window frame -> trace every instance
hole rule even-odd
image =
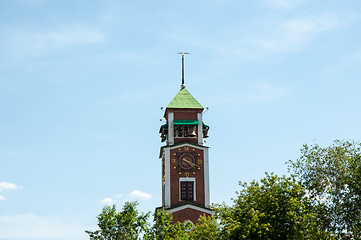
[[[196,179],[194,178],[190,178],[186,177],[188,178],[179,178],[179,201],[196,201]],[[183,200],[182,198],[181,187],[181,183],[184,182],[193,182],[193,200]]]

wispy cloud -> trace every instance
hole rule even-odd
[[[43,3],[43,0],[23,0],[24,3],[32,5],[39,5]]]
[[[300,0],[262,0],[262,3],[266,6],[274,8],[288,9],[292,9],[294,8],[302,2],[304,1]]]
[[[295,18],[289,19],[279,22],[269,23],[264,26],[263,25],[264,31],[261,31],[263,35],[255,36],[250,35],[246,36],[242,36],[240,40],[228,46],[224,46],[222,50],[224,53],[237,56],[242,56],[249,59],[258,60],[270,55],[294,52],[302,49],[312,40],[321,33],[332,30],[340,25],[338,17],[331,15],[316,16],[312,16],[301,18]]]
[[[80,46],[86,46],[92,44],[96,44],[105,41],[106,37],[104,32],[95,28],[79,24],[75,24],[73,25],[61,26],[57,28],[53,29],[39,31],[24,29],[3,28],[0,34],[0,49],[2,52],[0,59],[6,59],[7,64],[12,63],[17,63],[17,62],[34,58],[50,53],[65,49],[69,47]]]
[[[85,227],[80,225],[77,221],[73,219],[54,217],[47,217],[39,216],[32,214],[19,214],[21,215],[0,216],[0,239],[31,239],[51,239],[55,238],[60,239],[82,239],[84,236],[84,232],[81,230]]]
[[[325,15],[325,16],[291,19],[286,21],[281,24],[281,38],[283,43],[287,43],[289,45],[301,43],[307,41],[314,34],[324,32],[334,28],[339,25],[339,20],[334,16],[329,16]]]
[[[313,14],[289,18],[270,18],[268,16],[253,23],[254,26],[250,29],[239,28],[238,26],[228,26],[223,29],[222,38],[202,38],[199,34],[195,34],[191,37],[186,38],[181,34],[176,31],[168,34],[167,37],[176,42],[186,45],[202,48],[207,48],[222,55],[229,57],[239,57],[254,61],[262,61],[276,55],[287,54],[303,50],[309,46],[317,47],[324,44],[313,44],[324,35],[323,34],[328,33],[349,23],[354,22],[357,17],[349,17],[353,14],[346,14],[342,12],[328,12],[330,13]],[[271,1],[274,5],[285,6],[292,5],[292,1],[277,0]]]
[[[18,46],[25,46],[33,48],[39,50],[46,49],[52,47],[61,47],[75,45],[81,45],[102,42],[105,38],[105,34],[101,31],[80,25],[73,25],[71,26],[66,26],[62,28],[54,30],[44,31],[41,32],[24,30],[13,30],[7,33],[8,38],[12,40]]]
[[[214,105],[225,106],[223,105],[247,104],[251,104],[255,103],[255,104],[272,101],[288,97],[292,92],[290,88],[286,86],[273,84],[266,82],[259,82],[257,83],[253,83],[250,85],[244,86],[241,91],[238,89],[233,92],[230,92],[226,95],[220,95],[218,96],[214,95],[208,100]]]
[[[340,74],[344,75],[344,73],[350,71],[350,69],[359,69],[354,66],[359,66],[361,62],[361,48],[359,49],[351,49],[351,51],[344,53],[344,56],[338,58],[330,62],[322,68],[320,68],[320,72],[326,76],[328,76],[324,79],[328,79],[331,77],[335,76],[335,74]]]
[[[1,195],[0,196],[0,200],[6,200],[5,196]]]
[[[145,200],[151,199],[153,197],[149,194],[138,190],[134,190],[130,193],[130,197],[131,196],[135,198],[139,198]]]
[[[260,101],[267,101],[274,100],[280,98],[286,97],[289,93],[290,91],[287,87],[283,86],[278,86],[272,85],[268,83],[258,83],[253,87],[253,91],[245,95],[244,99],[247,101],[255,102]]]

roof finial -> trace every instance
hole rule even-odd
[[[191,53],[184,52],[180,52],[177,54],[181,54],[182,56],[182,83],[181,87],[182,89],[185,88],[184,79],[184,56],[185,54],[189,54]]]

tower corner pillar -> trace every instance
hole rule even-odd
[[[173,112],[169,112],[168,115],[168,131],[169,141],[169,145],[173,145],[174,143],[174,114]]]
[[[197,113],[197,119],[199,123],[198,124],[198,143],[199,145],[203,145],[203,126],[202,117],[202,113]]]

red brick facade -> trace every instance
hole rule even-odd
[[[173,223],[180,222],[182,222],[186,220],[190,220],[191,221],[195,224],[197,223],[198,218],[202,215],[210,216],[210,214],[204,212],[189,208],[185,208],[185,209],[177,211],[178,212],[173,212]]]
[[[208,147],[203,146],[203,128],[202,115],[203,109],[197,102],[195,109],[194,102],[191,108],[167,108],[163,117],[167,120],[167,125],[163,125],[160,131],[163,135],[162,142],[166,140],[166,146],[162,147],[162,200],[164,208],[173,214],[173,222],[182,222],[188,220],[197,223],[198,218],[204,214],[208,216],[213,213],[209,206],[209,194]],[[188,95],[188,101],[194,98]],[[178,120],[189,120],[188,122]],[[181,183],[183,187],[181,190]]]
[[[191,178],[195,178],[195,197],[196,195],[195,201],[191,202],[197,203],[204,206],[205,205],[204,186],[204,162],[203,151],[193,147],[190,144],[185,147],[183,146],[180,148],[173,149],[170,151],[171,155],[170,181],[171,187],[171,206],[177,205],[184,202],[180,200],[179,178],[184,178],[188,177]],[[177,156],[177,151],[184,151],[185,148],[195,153],[197,157],[196,160],[201,160],[202,163],[197,165],[200,169],[196,168],[189,171],[185,171],[180,169],[176,158]]]

